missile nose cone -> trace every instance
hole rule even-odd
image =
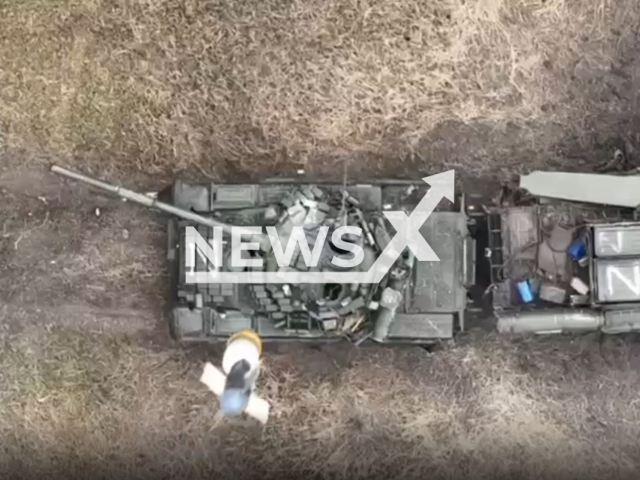
[[[221,397],[220,405],[222,414],[226,416],[236,416],[242,413],[247,408],[249,397],[249,393],[240,389],[231,388],[224,391]]]

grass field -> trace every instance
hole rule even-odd
[[[202,173],[219,180],[291,173],[300,167],[317,176],[343,175],[337,165],[349,160],[352,176],[420,176],[447,165],[463,177],[504,177],[520,171],[542,167],[587,170],[620,148],[637,164],[640,145],[640,4],[635,0],[289,0],[0,0],[0,392],[0,478],[5,479],[333,478],[534,479],[637,478],[640,470],[640,344],[634,336],[508,339],[476,332],[433,354],[418,348],[355,348],[348,345],[271,347],[267,352],[259,391],[273,403],[273,419],[264,429],[248,421],[220,420],[215,400],[197,381],[204,360],[219,361],[219,349],[183,349],[169,341],[162,309],[167,292],[163,222],[152,213],[69,184],[45,172],[50,160],[144,189],[158,188],[175,173]]]
[[[356,159],[364,170],[377,174],[445,164],[480,173],[504,167],[514,169],[536,160],[540,165],[567,162],[567,157],[589,160],[612,155],[612,144],[636,142],[637,32],[640,10],[635,0],[438,0],[430,1],[266,0],[261,2],[238,0],[1,0],[0,7],[0,125],[4,146],[106,170],[136,170],[151,174],[198,167],[212,176],[237,176],[266,170],[281,171],[302,165],[321,171],[346,158]]]

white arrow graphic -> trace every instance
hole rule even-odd
[[[387,211],[383,213],[396,230],[396,234],[372,266],[367,272],[311,272],[289,271],[267,272],[260,271],[238,272],[215,271],[211,272],[186,272],[186,283],[241,283],[245,284],[282,283],[300,284],[305,283],[377,283],[381,281],[405,249],[409,248],[419,261],[441,261],[419,231],[425,222],[443,198],[454,201],[455,170],[449,171],[423,178],[431,187],[408,217],[404,211]],[[187,227],[186,244],[194,243],[195,229]]]
[[[454,199],[455,171],[451,170],[443,173],[423,178],[431,187],[408,217],[404,211],[392,211],[383,213],[396,230],[396,234],[367,273],[371,277],[368,282],[361,281],[361,283],[379,283],[398,258],[407,247],[411,249],[418,261],[441,261],[419,231],[425,222],[444,196],[453,203]]]

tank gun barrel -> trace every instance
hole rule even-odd
[[[231,235],[231,226],[227,224],[208,217],[203,216],[193,212],[176,207],[173,205],[159,201],[153,197],[132,191],[117,185],[113,185],[90,177],[80,173],[68,170],[59,166],[53,165],[50,170],[57,174],[88,184],[117,195],[123,198],[148,207],[158,209],[184,219],[192,221],[196,223],[210,227],[221,227],[226,235]],[[255,236],[254,232],[240,232],[248,234]],[[241,227],[233,227],[238,229],[242,230]]]

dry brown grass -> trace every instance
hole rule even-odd
[[[260,392],[273,402],[273,418],[264,429],[248,421],[224,421],[218,417],[215,399],[196,381],[206,352],[148,348],[125,336],[94,336],[68,329],[53,328],[48,335],[25,335],[6,344],[0,354],[0,426],[2,450],[0,468],[3,478],[168,478],[176,476],[262,478],[290,477],[361,478],[619,478],[637,472],[637,439],[640,417],[636,398],[637,387],[612,389],[581,402],[584,393],[639,379],[637,372],[626,369],[639,359],[637,345],[611,344],[618,356],[600,353],[592,340],[573,342],[566,339],[538,340],[515,344],[503,339],[476,337],[473,343],[430,355],[420,350],[361,350],[352,354],[352,362],[324,377],[308,366],[319,353],[305,348],[268,354]],[[339,351],[327,346],[322,354],[326,363]],[[590,360],[592,370],[586,372],[579,358]],[[554,364],[567,365],[559,378]]]
[[[636,42],[640,5],[636,0],[484,0],[378,1],[0,0],[0,186],[4,200],[0,204],[0,341],[0,477],[5,478],[179,478],[275,477],[336,478],[617,478],[638,476],[640,349],[633,339],[541,339],[518,342],[481,336],[434,355],[411,349],[362,349],[345,355],[346,344],[317,351],[302,347],[267,353],[260,390],[273,403],[274,417],[264,429],[250,423],[219,420],[215,401],[196,380],[208,351],[153,345],[164,285],[162,229],[145,213],[89,195],[80,185],[72,190],[29,168],[14,171],[11,159],[52,158],[121,178],[137,169],[151,174],[197,167],[214,176],[285,170],[295,164],[321,170],[335,158],[359,158],[358,170],[398,171],[398,158],[414,171],[440,161],[478,173],[503,167],[531,167],[561,157],[568,166],[564,148],[598,151],[619,134],[638,146],[638,59]]]
[[[607,120],[601,120],[603,132],[589,123],[597,113],[616,111],[623,117],[634,109],[626,99],[625,68],[633,59],[640,8],[635,0],[438,0],[430,1],[266,0],[261,2],[238,0],[1,0],[0,11],[0,130],[6,148],[20,147],[70,161],[75,157],[105,170],[136,168],[150,173],[198,166],[213,175],[245,173],[361,154],[379,167],[414,153],[423,163],[446,162],[473,170],[487,170],[497,166],[465,160],[465,156],[494,157],[509,165],[527,162],[517,155],[540,151],[549,157],[568,140],[587,147],[612,135]],[[428,147],[450,128],[454,131],[445,137],[452,151],[431,151]],[[503,131],[507,145],[489,145],[490,131]],[[455,149],[478,130],[482,141]],[[508,124],[519,126],[515,134],[506,130]],[[508,139],[517,136],[514,147]]]

